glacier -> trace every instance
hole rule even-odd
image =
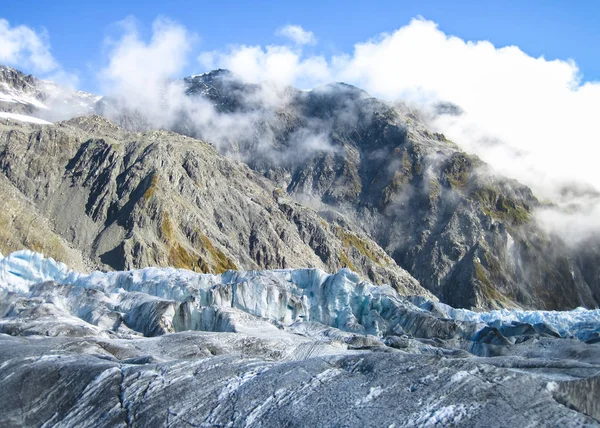
[[[148,268],[128,271],[82,273],[33,251],[23,250],[0,257],[0,426],[224,426],[240,427],[319,426],[561,426],[600,426],[600,311],[580,309],[564,312],[511,310],[480,312],[457,309],[421,296],[402,296],[389,286],[371,284],[347,268],[331,274],[313,268],[263,271],[229,271],[216,275],[171,268]]]
[[[27,294],[35,284],[51,281],[60,284],[97,290],[114,299],[125,301],[125,293],[136,293],[188,304],[188,309],[198,316],[198,309],[212,305],[232,307],[257,317],[289,325],[297,321],[314,321],[346,331],[371,334],[381,337],[390,331],[392,322],[381,315],[403,308],[414,313],[429,314],[432,307],[441,318],[493,327],[499,329],[519,323],[538,325],[542,324],[554,330],[562,337],[574,337],[584,341],[600,336],[600,309],[591,310],[580,308],[570,311],[526,311],[509,309],[481,312],[453,308],[447,305],[421,298],[410,298],[398,295],[390,286],[377,286],[367,281],[361,281],[358,275],[348,269],[341,269],[337,274],[329,274],[317,269],[276,270],[268,271],[229,271],[219,275],[194,273],[186,270],[170,268],[150,268],[121,272],[96,272],[85,274],[72,271],[65,265],[35,252],[25,250],[12,253],[0,259],[0,290]],[[188,317],[187,329],[197,329],[198,321]]]

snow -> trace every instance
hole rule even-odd
[[[355,406],[362,406],[369,403],[381,395],[384,391],[385,390],[378,386],[374,386],[376,387],[370,387],[369,393],[365,396],[359,399],[355,400]]]
[[[468,417],[469,414],[473,414],[475,410],[480,406],[476,404],[468,407],[462,404],[457,405],[451,405],[439,407],[429,406],[417,416],[416,420],[410,420],[406,426],[453,426],[458,423],[463,419]]]
[[[573,336],[585,341],[592,334],[600,331],[600,309],[588,310],[583,308],[579,308],[569,311],[526,311],[505,309],[486,312],[474,312],[469,310],[452,308],[444,304],[448,311],[450,317],[457,320],[475,322],[481,322],[495,327],[499,327],[503,325],[509,325],[514,322],[521,323],[527,323],[532,325],[539,324],[545,324],[554,328],[562,337]]]
[[[34,106],[38,108],[47,109],[47,106],[33,96],[25,93],[12,87],[5,82],[0,82],[0,101],[3,102],[25,104],[25,105],[29,104]]]
[[[48,125],[54,125],[50,122],[31,116],[19,114],[4,112],[0,112],[0,118],[10,119],[25,122]]]
[[[101,291],[104,297],[101,303],[111,310],[118,305],[126,311],[133,310],[143,302],[161,299],[177,302],[186,302],[188,314],[184,324],[177,328],[199,330],[216,328],[220,331],[235,331],[239,327],[263,336],[276,335],[278,331],[272,323],[290,324],[313,321],[349,332],[382,336],[391,325],[380,315],[403,307],[415,312],[426,312],[424,308],[428,301],[424,299],[416,306],[387,285],[376,286],[367,281],[361,281],[358,275],[345,268],[334,274],[329,274],[317,269],[274,270],[268,271],[229,271],[219,275],[195,273],[187,270],[168,268],[147,268],[133,271],[80,273],[70,270],[66,265],[25,249],[4,257],[0,253],[0,288],[6,291],[27,294],[35,284],[47,281],[54,281],[60,284]],[[535,324],[543,323],[559,332],[563,337],[572,336],[584,340],[600,333],[600,309],[588,310],[581,308],[570,311],[532,311],[506,310],[486,312],[475,312],[436,303],[436,307],[455,320],[482,323],[498,328],[516,322]],[[84,313],[86,304],[78,301],[66,301],[62,307]],[[82,299],[76,293],[68,299]],[[216,308],[210,312],[205,309],[209,306]],[[170,317],[170,311],[163,316]]]

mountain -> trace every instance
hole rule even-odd
[[[443,135],[429,130],[423,113],[375,99],[356,87],[339,83],[308,91],[289,89],[277,95],[284,101],[272,107],[264,102],[264,87],[244,83],[227,71],[221,70],[185,79],[188,96],[208,98],[220,114],[234,116],[242,114],[252,121],[247,132],[235,139],[223,139],[217,142],[221,152],[244,160],[249,166],[275,182],[296,199],[319,209],[334,210],[343,214],[370,236],[397,262],[444,302],[461,307],[503,307],[520,306],[563,310],[579,306],[597,307],[600,300],[600,287],[594,270],[598,263],[598,238],[574,249],[536,224],[533,212],[542,205],[526,186],[497,174],[478,158],[466,153]],[[179,132],[210,138],[211,127],[196,126],[193,117],[183,121],[189,128],[178,128]],[[321,145],[316,148],[305,143],[315,136],[320,136]],[[450,114],[461,114],[455,105]],[[448,115],[448,107],[437,112]]]
[[[220,426],[294,426],[312,424],[323,426],[489,426],[599,426],[598,392],[600,311],[577,310],[569,313],[508,311],[484,313],[458,310],[422,297],[403,297],[390,287],[365,282],[347,268],[331,276],[317,269],[309,269],[198,274],[188,270],[149,268],[135,271],[82,274],[32,252],[21,251],[0,259],[0,425],[5,426],[157,426],[161,425]]]
[[[165,266],[217,273],[230,269],[265,269],[313,267],[334,271],[346,266],[378,283],[388,283],[408,294],[429,294],[408,273],[401,268],[373,241],[363,233],[346,226],[328,223],[313,210],[301,206],[267,180],[254,173],[246,165],[225,158],[204,142],[166,131],[129,133],[98,116],[89,116],[49,125],[38,125],[6,121],[0,124],[0,161],[2,198],[11,198],[11,212],[3,214],[7,225],[4,241],[0,241],[0,251],[7,252],[26,247],[42,251],[60,260],[105,269],[127,269],[151,266]],[[31,221],[25,221],[17,212],[26,212]]]
[[[0,117],[12,117],[5,114],[18,115],[17,119],[41,123],[31,117],[46,121],[54,121],[93,113],[101,97],[82,91],[75,90],[63,87],[51,81],[38,79],[34,76],[25,74],[20,71],[10,67],[0,65],[0,109],[5,115]]]
[[[311,238],[303,237],[324,265],[310,264],[332,270],[345,265],[375,281],[388,279],[377,260],[403,268],[439,299],[456,307],[492,308],[517,307],[548,309],[568,309],[578,307],[597,307],[600,301],[600,239],[594,237],[574,249],[535,222],[535,210],[543,206],[530,189],[516,181],[498,175],[480,159],[462,151],[458,145],[429,128],[427,114],[401,104],[386,103],[351,85],[338,83],[304,92],[290,87],[246,83],[225,69],[185,78],[165,88],[157,108],[129,107],[127,97],[83,97],[96,102],[90,108],[130,132],[149,132],[158,127],[208,142],[225,157],[242,162],[267,179],[278,197],[284,197],[296,207],[308,207],[315,224],[323,222],[337,238],[334,252],[346,247],[346,253],[330,256],[315,251]],[[165,257],[137,255],[120,264],[114,262],[130,252],[102,247],[102,253],[83,249],[86,244],[81,241],[76,245],[87,254],[95,253],[93,264],[117,268],[167,264]],[[244,243],[251,257],[237,256],[236,268],[283,267],[283,256],[268,245],[260,255]],[[10,86],[19,91],[32,79],[33,87],[42,87],[35,78],[19,74]],[[462,114],[459,106],[440,104],[434,114]],[[284,259],[295,267],[309,261],[305,258],[290,259],[289,254]],[[31,114],[41,118],[45,110],[31,105]],[[63,99],[77,99],[76,93],[64,91]],[[52,224],[58,212],[44,214]],[[113,236],[111,246],[126,235]],[[230,220],[244,217],[241,209]],[[38,99],[49,99],[41,89]],[[201,245],[196,238],[189,248]],[[73,242],[62,230],[59,235]]]
[[[526,186],[499,176],[481,161],[427,126],[426,114],[399,104],[387,104],[350,85],[335,84],[309,91],[244,83],[224,69],[166,84],[157,106],[127,103],[126,95],[103,97],[72,91],[4,67],[0,121],[0,426],[268,426],[600,426],[600,310],[524,311],[517,307],[560,308],[598,305],[600,247],[592,237],[585,248],[573,249],[535,224],[535,209],[542,205]],[[443,104],[435,114],[460,114],[460,107]]]

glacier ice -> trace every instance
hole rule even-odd
[[[449,313],[450,317],[456,320],[485,323],[490,326],[495,326],[510,325],[514,323],[527,323],[533,325],[544,324],[553,328],[563,337],[573,336],[582,340],[586,340],[591,337],[600,332],[600,309],[589,310],[581,307],[570,311],[528,311],[504,309],[487,312],[475,312],[464,309],[449,308]]]
[[[380,336],[395,333],[401,334],[408,328],[428,336],[423,324],[430,328],[433,322],[439,328],[449,329],[431,315],[427,307],[433,305],[441,316],[452,320],[469,335],[464,323],[499,328],[515,323],[544,324],[554,329],[563,337],[576,337],[582,340],[597,336],[600,331],[600,309],[588,310],[581,308],[570,311],[534,311],[506,310],[486,312],[475,312],[429,301],[423,298],[408,298],[401,296],[389,286],[376,286],[367,281],[361,281],[358,275],[348,269],[341,269],[337,274],[329,274],[317,269],[274,270],[268,271],[228,271],[220,275],[200,274],[185,270],[170,268],[148,268],[130,271],[81,273],[70,270],[66,265],[25,249],[0,258],[0,290],[27,295],[35,286],[38,293],[53,294],[35,285],[48,281],[71,286],[59,306],[66,311],[96,325],[109,322],[112,311],[127,313],[128,325],[139,323],[138,317],[148,316],[148,310],[156,311],[157,301],[163,299],[159,316],[169,329],[181,330],[232,329],[243,313],[276,323],[289,326],[296,322],[316,322],[345,331]],[[92,302],[78,294],[77,289],[98,291],[103,295]],[[55,302],[61,299],[55,295],[50,299]],[[97,307],[99,300],[103,309]]]
[[[104,426],[129,425],[151,426],[184,423],[193,425],[272,426],[290,425],[290,414],[305,424],[336,427],[341,419],[350,426],[389,426],[403,418],[408,426],[466,425],[473,426],[526,425],[593,426],[600,416],[596,398],[600,379],[600,344],[531,333],[504,337],[502,327],[517,322],[545,322],[563,334],[586,339],[589,332],[598,329],[598,310],[564,312],[508,311],[481,313],[455,309],[419,296],[401,296],[389,286],[376,286],[345,268],[332,275],[316,269],[226,272],[217,276],[170,268],[149,268],[131,271],[80,273],[37,253],[22,251],[0,257],[0,426],[36,425],[87,426],[92,422],[105,421]],[[524,332],[534,329],[527,323]]]
[[[70,270],[64,263],[57,262],[51,258],[46,258],[41,254],[26,250],[11,253],[5,257],[0,254],[0,288],[12,292],[28,293],[30,286],[40,282],[51,281],[55,281],[62,284],[74,280],[80,275],[75,272]]]

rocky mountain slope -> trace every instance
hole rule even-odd
[[[0,259],[0,424],[5,427],[22,426],[253,426],[368,426],[588,426],[599,425],[600,311],[475,313],[451,308],[424,298],[406,298],[390,288],[365,282],[347,268],[332,276],[316,269],[240,272],[230,271],[221,275],[199,274],[186,270],[148,268],[136,271],[81,274],[40,255],[24,251]]]
[[[378,283],[389,283],[408,294],[428,294],[413,278],[401,268],[374,242],[363,233],[348,227],[330,224],[312,210],[302,206],[243,164],[226,159],[206,143],[166,131],[128,133],[99,116],[89,116],[51,125],[38,125],[8,121],[0,122],[0,162],[2,199],[13,201],[0,218],[5,224],[0,250],[6,252],[25,247],[42,251],[60,260],[102,268],[123,269],[151,266],[168,266],[204,272],[220,273],[230,269],[265,269],[313,267],[334,271],[346,266]]]
[[[89,114],[95,111],[97,103],[101,97],[82,91],[75,90],[63,87],[51,81],[38,79],[34,76],[25,74],[20,71],[10,67],[0,65],[0,112],[25,116],[31,116],[50,121],[59,120]]]
[[[3,75],[4,110],[0,119],[0,388],[0,426],[231,426],[235,427],[324,426],[600,426],[600,310],[546,311],[501,310],[485,312],[481,308],[518,305],[554,308],[597,305],[599,247],[592,238],[584,251],[570,249],[535,225],[533,214],[539,203],[528,188],[494,174],[480,160],[466,154],[440,134],[431,133],[417,112],[377,101],[355,87],[339,84],[308,92],[278,87],[275,98],[261,85],[245,85],[223,70],[186,79],[187,93],[174,108],[165,103],[163,130],[152,129],[155,116],[54,86],[61,96],[48,96],[47,84],[13,70]],[[60,122],[34,123],[83,108],[103,113],[123,126],[95,114]],[[474,306],[477,312],[441,304],[423,285],[457,307]]]
[[[420,112],[385,103],[350,85],[336,84],[306,92],[289,88],[278,96],[284,100],[273,107],[266,104],[260,95],[264,87],[244,83],[227,71],[220,70],[185,80],[189,96],[209,98],[221,114],[251,118],[250,131],[234,140],[224,139],[217,141],[222,152],[238,157],[285,189],[298,200],[320,209],[332,209],[343,213],[384,248],[389,255],[443,301],[456,306],[497,307],[520,305],[537,308],[562,309],[580,306],[596,307],[600,301],[600,288],[593,269],[598,263],[598,252],[584,249],[598,246],[596,239],[574,251],[557,237],[544,232],[535,222],[533,214],[540,203],[526,186],[496,174],[479,159],[463,152],[443,135],[429,130]],[[179,131],[192,135],[211,136],[210,127],[199,125],[191,117]],[[305,144],[315,134],[321,138],[319,147]]]
[[[524,307],[567,310],[578,306],[597,307],[600,301],[600,281],[596,266],[600,266],[600,240],[593,236],[587,244],[572,249],[558,237],[546,232],[535,223],[535,211],[541,204],[526,186],[496,174],[480,160],[463,152],[443,135],[430,130],[422,113],[402,106],[385,103],[350,85],[334,84],[308,91],[245,83],[224,69],[176,81],[183,98],[175,96],[161,100],[161,109],[150,112],[127,109],[122,100],[100,99],[92,108],[130,131],[149,130],[158,126],[207,141],[227,157],[242,161],[272,182],[279,195],[290,194],[295,201],[312,208],[349,251],[371,260],[385,259],[405,269],[425,287],[445,302],[460,307]],[[340,253],[336,267],[346,266],[361,272],[370,270],[347,254]],[[354,239],[354,234],[369,242],[375,241],[387,255],[372,255],[369,247]],[[438,110],[438,114],[460,114],[460,109],[446,106]],[[259,257],[278,258],[269,249]],[[246,259],[239,259],[240,267],[252,268]],[[126,266],[138,266],[139,258],[134,258]],[[43,110],[30,105],[32,113],[38,115]],[[30,78],[21,74],[16,83]],[[384,278],[371,273],[369,279]],[[261,268],[275,265],[262,263]]]

